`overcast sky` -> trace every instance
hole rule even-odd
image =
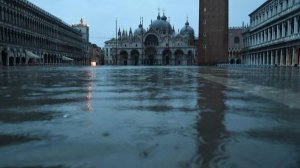
[[[189,17],[190,24],[195,30],[196,34],[198,34],[198,20],[199,0],[28,0],[30,1],[43,9],[60,18],[64,21],[70,24],[79,23],[80,18],[82,17],[86,23],[90,25],[90,41],[102,47],[104,46],[104,41],[108,40],[113,37],[115,37],[115,23],[117,18],[119,27],[122,29],[129,29],[131,26],[133,30],[137,28],[141,17],[144,17],[144,24],[145,28],[149,26],[152,20],[155,20],[157,16],[159,7],[161,10],[161,14],[164,8],[167,17],[170,17],[172,26],[173,24],[176,31],[184,26],[187,17]],[[249,14],[260,5],[267,0],[230,0],[230,5],[229,14],[230,12],[229,23],[230,26],[241,26],[243,22],[249,23]]]

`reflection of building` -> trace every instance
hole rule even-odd
[[[174,27],[172,27],[165,15],[161,16],[159,14],[156,21],[151,22],[149,29],[147,30],[144,29],[142,23],[139,26],[134,32],[130,28],[130,32],[119,30],[118,35],[118,39],[112,39],[105,42],[105,46],[104,50],[105,54],[105,64],[132,65],[194,65],[196,62],[195,58],[194,35],[194,29],[190,26],[188,21],[177,35],[175,32]]]
[[[231,64],[241,64],[241,52],[244,46],[243,47],[242,33],[244,29],[244,27],[233,27],[229,28],[228,48],[229,62]]]
[[[212,65],[222,63],[227,63],[228,57],[228,0],[200,0],[200,5],[199,28],[199,46],[198,44],[199,59],[198,64],[207,64]]]
[[[300,31],[300,0],[268,0],[258,8],[250,14],[250,27],[243,33],[245,47],[242,58],[242,63],[250,65],[269,65],[292,66],[299,65]]]
[[[0,61],[1,65],[14,65],[35,63],[46,64],[58,64],[63,62],[72,60],[72,62],[77,63],[81,59],[82,49],[81,33],[51,14],[38,7],[26,0],[20,0],[16,1],[8,0],[0,0]]]
[[[216,167],[211,165],[215,162],[216,156],[222,155],[220,149],[220,145],[225,146],[226,139],[228,138],[228,132],[224,124],[226,107],[225,102],[225,97],[224,92],[227,88],[225,86],[217,83],[199,78],[199,84],[198,93],[199,95],[198,106],[200,109],[199,117],[197,117],[196,128],[198,132],[198,136],[199,142],[198,146],[197,153],[194,160],[195,164],[205,168],[210,167]],[[228,74],[226,72],[224,75]]]

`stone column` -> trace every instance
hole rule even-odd
[[[280,49],[280,66],[283,66],[284,65],[283,54],[283,49]]]
[[[279,65],[278,58],[279,58],[278,55],[278,50],[275,50],[275,64],[278,65]]]
[[[260,64],[265,65],[266,63],[266,52],[263,52],[262,55],[262,63]]]
[[[277,35],[276,39],[280,38],[280,29],[278,24],[276,27],[277,31]]]
[[[273,40],[277,39],[275,37],[275,30],[273,25],[271,29],[272,31],[272,40]]]
[[[286,63],[286,66],[289,66],[290,64],[289,56],[290,58],[289,48],[287,48],[286,51],[286,61],[285,59]]]
[[[282,24],[282,37],[285,37],[286,36],[285,31],[285,25],[284,27],[285,23],[284,21]]]
[[[267,55],[266,55],[267,57],[266,61],[267,60],[266,64],[269,65],[270,65],[270,60],[271,62],[270,57],[270,51],[267,51]]]
[[[288,27],[287,36],[290,36],[291,34],[291,20],[289,18],[287,22]]]
[[[298,16],[297,16],[295,17],[294,18],[294,34],[298,34],[299,32],[298,31],[299,25],[298,20]]]
[[[293,67],[296,63],[297,65],[296,60],[296,47],[292,47],[292,65]]]
[[[274,53],[276,51],[271,50],[270,53],[271,51],[270,55],[271,53],[271,65],[274,65],[275,64],[275,60],[274,56],[275,58]]]

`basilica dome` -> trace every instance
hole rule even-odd
[[[167,17],[163,14],[162,18],[160,15],[158,15],[157,20],[153,21],[150,26],[150,30],[151,28],[161,33],[166,34],[168,31],[168,34],[172,34],[172,28],[171,24],[167,21]]]
[[[134,36],[139,36],[146,33],[146,32],[145,28],[144,30],[142,24],[140,24],[138,28],[134,31]]]
[[[188,21],[187,21],[184,27],[181,29],[180,34],[183,35],[189,35],[190,37],[194,37],[194,29],[190,26]]]

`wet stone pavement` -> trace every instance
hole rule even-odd
[[[300,68],[248,68],[186,67],[100,67],[96,68],[86,67],[23,67],[7,68],[1,67],[0,73],[0,167],[92,167],[115,168],[231,168],[300,168]]]

